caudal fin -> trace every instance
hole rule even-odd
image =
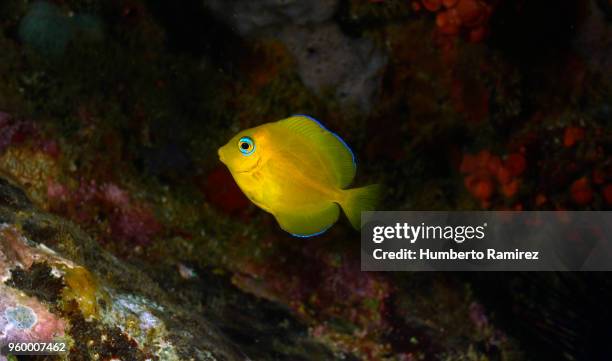
[[[346,190],[346,199],[340,204],[352,225],[355,229],[359,230],[361,226],[361,212],[375,210],[380,198],[382,187],[378,184]]]

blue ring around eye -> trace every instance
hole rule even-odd
[[[255,144],[253,140],[249,137],[241,137],[238,143],[238,147],[239,149],[242,154],[247,156],[252,154],[255,150]],[[245,143],[249,145],[250,146],[246,149],[245,149],[241,146]]]

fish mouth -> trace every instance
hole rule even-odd
[[[223,155],[222,148],[219,148],[217,153],[218,153],[219,160],[223,163],[226,164],[225,160]]]

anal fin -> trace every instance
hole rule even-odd
[[[276,211],[274,215],[282,229],[298,237],[309,237],[318,235],[323,233],[335,223],[339,217],[340,209],[338,204],[331,202],[321,202],[320,204],[312,205],[306,205],[286,211]]]

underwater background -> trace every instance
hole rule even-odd
[[[356,186],[379,182],[386,188],[380,210],[611,210],[612,197],[612,2],[606,0],[186,0],[1,0],[0,11],[0,341],[65,339],[69,346],[67,355],[38,357],[47,360],[374,360],[397,361],[438,360],[612,360],[612,279],[605,273],[380,273],[360,272],[359,235],[345,218],[320,237],[297,239],[281,230],[272,216],[253,205],[241,192],[216,153],[237,131],[297,114],[310,114],[342,137],[355,152],[358,163]]]

